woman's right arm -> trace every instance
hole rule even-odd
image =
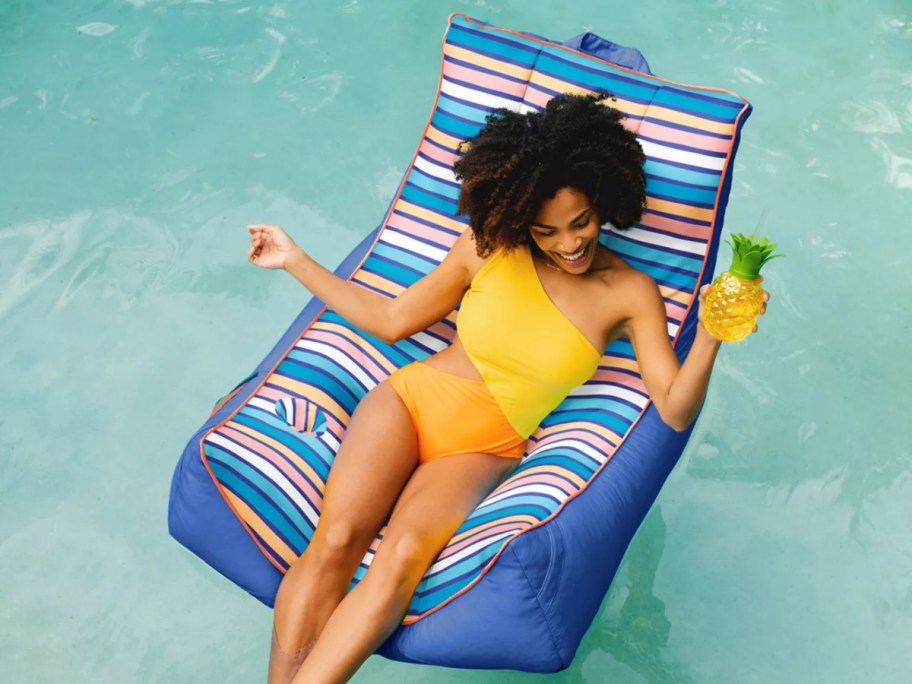
[[[282,268],[291,274],[312,293],[347,320],[384,341],[391,343],[417,332],[442,319],[454,309],[467,289],[474,271],[472,260],[478,261],[469,230],[462,234],[440,264],[433,270],[393,299],[388,298],[349,281],[340,278],[311,258],[278,226],[257,225],[248,227],[252,239],[247,258],[256,265],[272,269]]]

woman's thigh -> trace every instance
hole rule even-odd
[[[367,534],[371,540],[387,518],[393,505],[418,463],[417,439],[410,415],[399,397],[388,383],[383,382],[368,393],[357,406],[329,474],[317,529],[339,521],[346,521],[357,526],[356,533]]]
[[[419,466],[409,480],[396,504],[373,563],[380,567],[391,565],[394,573],[398,574],[405,563],[415,585],[471,512],[516,468],[519,460],[479,453],[446,456],[429,461]]]

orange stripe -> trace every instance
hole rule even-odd
[[[295,394],[306,396],[316,402],[325,412],[330,413],[344,425],[347,425],[350,415],[333,397],[320,389],[283,375],[276,373],[269,377],[269,382],[284,388]]]
[[[428,139],[446,148],[446,149],[456,151],[462,139],[450,135],[441,131],[433,126],[429,126],[425,136]]]
[[[520,79],[527,80],[532,72],[532,68],[524,67],[495,59],[449,43],[444,43],[444,55],[452,57],[502,74],[506,74]]]
[[[430,222],[435,223],[441,226],[461,234],[468,227],[465,223],[457,221],[451,217],[435,212],[431,210],[409,202],[405,200],[399,200],[396,206],[396,210],[408,215]]]
[[[670,213],[680,216],[709,223],[714,220],[715,210],[697,207],[685,204],[662,200],[647,196],[647,205],[648,209]]]
[[[298,558],[298,554],[279,537],[273,531],[245,502],[226,488],[224,493],[241,518],[268,544],[271,549],[289,565]]]

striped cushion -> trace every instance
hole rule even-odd
[[[391,298],[437,266],[467,222],[455,212],[459,188],[451,169],[460,141],[477,133],[491,109],[538,110],[556,93],[607,90],[616,94],[628,127],[637,133],[647,157],[647,207],[640,224],[624,232],[603,232],[603,243],[657,281],[667,307],[669,336],[675,344],[711,253],[725,195],[723,188],[740,121],[750,107],[732,93],[678,85],[620,68],[535,37],[488,26],[454,15],[445,39],[442,78],[436,105],[414,159],[368,255],[351,280]],[[282,571],[305,549],[318,518],[324,483],[352,412],[363,395],[396,368],[444,348],[453,340],[455,315],[391,346],[355,328],[330,309],[311,322],[247,402],[202,437],[202,454],[222,494],[267,558]],[[649,403],[629,340],[618,340],[609,347],[595,376],[554,410],[530,438],[528,454],[514,475],[489,496],[465,522],[421,582],[404,622],[411,623],[429,614],[477,583],[511,539],[555,516],[569,499],[577,495],[613,455]],[[380,534],[352,580],[357,583],[370,565]]]

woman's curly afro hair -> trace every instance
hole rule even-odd
[[[601,223],[609,222],[618,228],[628,228],[640,219],[645,201],[644,154],[634,135],[621,124],[622,112],[600,103],[614,99],[607,92],[587,95],[561,94],[548,102],[545,110],[521,114],[505,109],[496,110],[488,115],[486,124],[474,138],[464,141],[459,148],[465,155],[454,164],[455,176],[463,182],[457,206],[459,213],[469,217],[479,256],[486,256],[501,246],[510,249],[529,242],[529,229],[543,201],[552,198],[562,187],[573,187],[588,197]]]

